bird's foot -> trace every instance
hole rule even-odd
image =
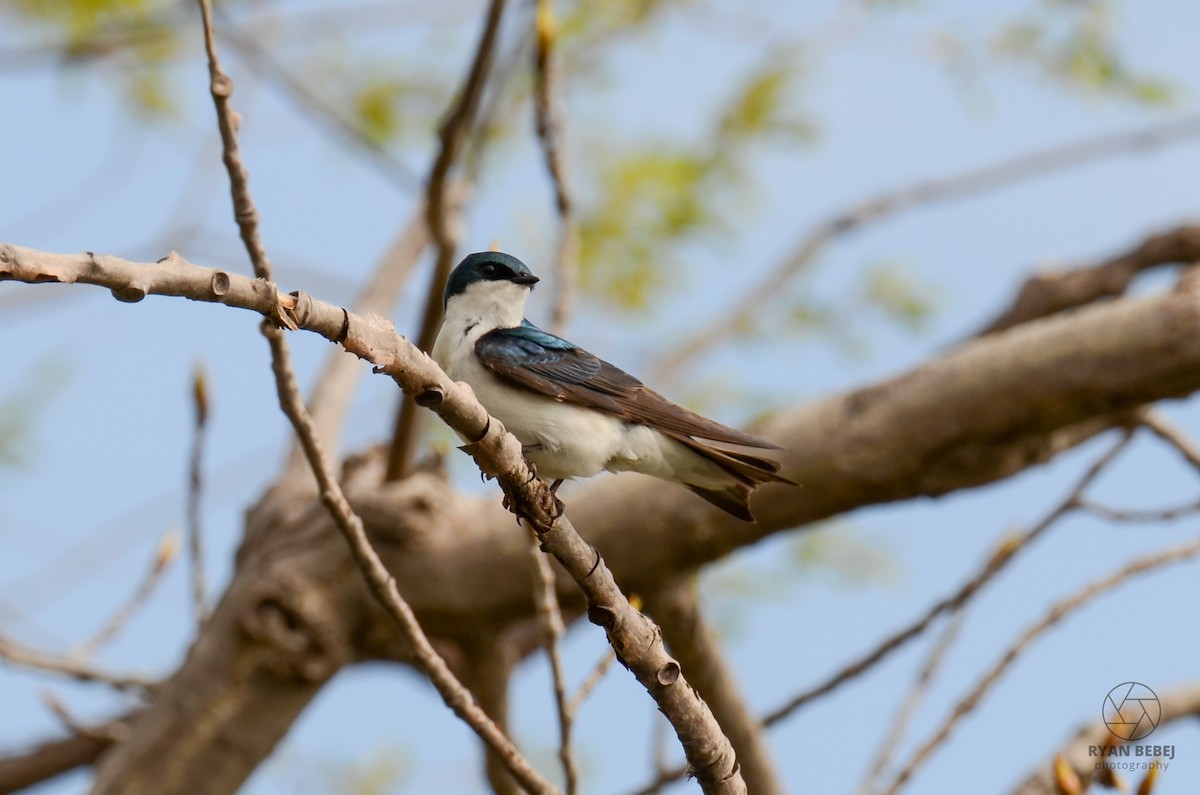
[[[529,457],[529,453],[540,451],[544,446],[540,444],[533,444],[531,445],[522,445],[522,451],[525,462],[531,474],[529,480],[525,483],[529,483],[538,478],[537,466]]]
[[[555,495],[557,491],[564,481],[564,479],[560,478],[553,481],[549,488],[549,504],[545,507],[547,515],[554,521],[563,515],[565,508],[564,502]]]

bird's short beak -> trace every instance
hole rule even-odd
[[[516,284],[532,286],[541,280],[532,274],[523,274],[514,276],[509,280]]]

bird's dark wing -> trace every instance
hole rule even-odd
[[[766,449],[778,449],[774,445],[710,420],[673,403],[647,387],[639,380],[568,341],[537,328],[526,321],[521,327],[493,329],[477,341],[475,351],[481,362],[497,376],[513,385],[529,389],[560,401],[574,403],[611,414],[630,422],[645,424],[673,435]]]

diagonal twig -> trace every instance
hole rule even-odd
[[[593,668],[591,672],[571,698],[570,703],[571,714],[577,714],[579,709],[603,679],[609,669],[616,658],[610,647]]]
[[[477,48],[463,87],[439,131],[440,149],[431,168],[426,187],[426,213],[429,233],[437,252],[435,264],[431,276],[416,344],[421,351],[430,351],[442,319],[442,289],[452,267],[457,243],[457,233],[452,227],[448,210],[449,177],[474,121],[491,68],[506,0],[491,0]],[[408,470],[419,431],[420,415],[414,402],[406,397],[401,400],[389,450],[386,477],[390,482],[402,478]]]
[[[79,681],[105,684],[120,690],[133,690],[152,691],[156,683],[153,680],[139,676],[110,673],[83,662],[60,658],[18,645],[7,639],[0,638],[0,659],[12,665],[52,673],[61,674]]]
[[[1141,424],[1165,442],[1174,447],[1187,462],[1198,471],[1200,471],[1200,448],[1185,434],[1183,430],[1174,425],[1162,412],[1155,410],[1150,410],[1143,413],[1140,419]]]
[[[92,636],[76,646],[69,654],[70,659],[82,661],[89,659],[115,638],[134,615],[147,603],[175,556],[179,546],[179,538],[175,532],[169,532],[162,539],[148,570],[129,599],[117,609],[105,624]]]
[[[979,570],[953,594],[937,602],[919,619],[891,636],[873,650],[816,686],[796,696],[783,705],[765,715],[762,722],[768,726],[782,720],[804,705],[867,671],[909,641],[918,636],[940,615],[957,612],[978,592],[1011,563],[1017,553],[1029,545],[1069,512],[1076,509],[1085,490],[1096,478],[1128,445],[1132,436],[1131,429],[1126,428],[1118,441],[1089,467],[1064,498],[1027,532],[1001,545]]]
[[[814,227],[802,237],[791,253],[749,290],[723,316],[708,319],[702,328],[663,356],[657,369],[660,374],[672,373],[699,354],[720,342],[733,330],[743,327],[755,318],[781,290],[785,283],[812,264],[829,243],[871,223],[909,209],[977,194],[1034,177],[1123,154],[1140,152],[1200,137],[1200,116],[1187,116],[1123,132],[1108,134],[1032,152],[958,175],[915,183],[867,200],[835,213]]]
[[[884,795],[895,795],[912,777],[933,752],[945,742],[964,716],[970,713],[1012,664],[1037,638],[1071,614],[1096,598],[1122,585],[1132,578],[1200,555],[1200,538],[1188,543],[1137,558],[1117,571],[1090,583],[1075,593],[1055,603],[1040,620],[1029,627],[1009,647],[1000,658],[984,675],[972,690],[957,703],[951,712],[930,738],[918,748],[887,789]]]
[[[201,514],[203,487],[203,459],[209,411],[209,391],[205,371],[201,364],[197,363],[194,370],[192,395],[195,412],[191,455],[189,465],[189,484],[186,509],[189,556],[191,576],[193,609],[197,627],[202,628],[208,617],[205,576]]]
[[[940,636],[936,640],[928,652],[915,681],[893,715],[890,723],[858,788],[858,792],[866,795],[871,792],[875,784],[885,771],[890,763],[892,755],[902,739],[912,717],[932,682],[946,655],[960,631],[965,614],[961,611],[952,617]]]
[[[535,113],[535,125],[546,167],[554,191],[555,205],[559,220],[555,265],[556,280],[551,325],[553,333],[561,333],[565,326],[574,282],[575,252],[575,229],[572,200],[565,155],[565,109],[555,101],[561,71],[555,56],[557,26],[550,0],[535,0],[535,32],[533,105]]]
[[[556,591],[554,574],[549,559],[541,550],[537,533],[531,530],[531,559],[535,575],[535,605],[546,651],[550,663],[559,729],[559,757],[564,774],[566,795],[575,795],[578,789],[577,772],[571,747],[571,735],[573,716],[572,704],[567,694],[566,675],[560,645],[565,629]]]

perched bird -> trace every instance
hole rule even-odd
[[[450,274],[444,292],[444,319],[431,355],[452,379],[470,384],[480,403],[522,443],[526,457],[543,479],[553,479],[552,492],[566,479],[592,476],[601,471],[634,471],[682,484],[701,497],[742,520],[754,521],[747,502],[753,489],[766,482],[793,483],[778,473],[780,465],[762,454],[779,447],[696,414],[664,398],[623,371],[566,340],[537,328],[524,318],[525,303],[538,279],[519,259],[501,252],[481,252],[468,255]]]

